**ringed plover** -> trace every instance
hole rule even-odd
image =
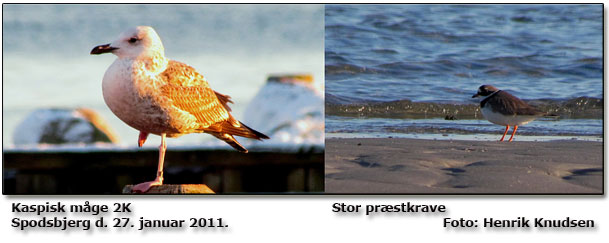
[[[473,95],[472,98],[480,96],[485,97],[480,103],[481,112],[486,119],[495,124],[506,126],[505,132],[499,141],[503,141],[508,131],[510,126],[514,126],[509,142],[513,140],[514,135],[519,125],[524,125],[544,115],[544,113],[529,105],[520,99],[503,90],[500,90],[491,85],[483,85],[479,87],[477,94]]]

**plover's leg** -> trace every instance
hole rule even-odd
[[[506,125],[506,128],[504,133],[502,137],[499,141],[503,141],[505,136],[506,135],[508,131],[510,126],[508,125]]]
[[[165,151],[167,146],[165,141],[166,135],[164,132],[162,135],[161,133],[161,144],[159,147],[159,159],[156,179],[154,181],[146,182],[135,185],[132,189],[133,192],[145,192],[149,190],[152,186],[162,185],[163,183],[163,171],[164,161]]]
[[[509,140],[510,143],[513,139],[514,134],[515,134],[518,127],[517,125],[515,126],[514,127],[513,131]]]
[[[140,130],[140,133],[138,139],[138,146],[141,147],[142,147],[146,140],[149,134],[150,133],[142,132]]]

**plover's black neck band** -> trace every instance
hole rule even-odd
[[[489,99],[498,94],[501,90],[498,90],[494,92],[482,100],[480,104],[480,107],[483,108],[488,101]]]

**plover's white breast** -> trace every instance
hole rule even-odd
[[[507,126],[511,126],[522,125],[526,124],[538,118],[538,116],[522,115],[508,115],[502,114],[498,112],[494,112],[491,107],[487,103],[481,110],[481,112],[486,119],[495,124]]]

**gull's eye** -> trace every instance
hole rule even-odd
[[[138,39],[134,37],[133,37],[129,39],[128,42],[133,44],[133,43],[137,42]]]

